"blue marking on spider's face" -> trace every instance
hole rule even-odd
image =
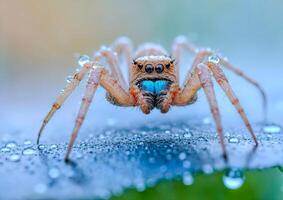
[[[167,90],[169,85],[169,81],[165,80],[145,80],[141,82],[141,89],[145,91],[152,92],[150,93],[158,94],[162,91]]]

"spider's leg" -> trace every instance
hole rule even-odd
[[[100,61],[102,57],[106,58],[110,68],[111,68],[111,73],[119,82],[124,89],[128,89],[128,85],[126,82],[120,69],[117,55],[111,49],[106,47],[102,47],[96,54],[95,52],[94,59],[97,63],[98,62]]]
[[[258,143],[256,137],[249,121],[239,101],[231,87],[225,75],[219,66],[213,63],[210,63],[209,61],[208,65],[213,74],[214,77],[220,86],[226,94],[228,97],[230,101],[237,110],[245,124],[251,135],[256,145],[258,145]]]
[[[181,54],[183,49],[187,50],[189,53],[194,54],[198,53],[198,51],[196,47],[184,36],[180,36],[176,37],[173,43],[171,51],[172,55],[172,57],[176,60],[175,65],[175,72],[176,74],[177,80],[179,83],[179,73]]]
[[[245,74],[245,73],[230,63],[225,59],[221,58],[221,64],[228,69],[232,71],[236,74],[238,75],[253,85],[258,89],[262,97],[263,102],[263,106],[264,118],[265,116],[264,120],[266,121],[267,109],[267,98],[264,89],[260,86],[258,82],[253,79]]]
[[[42,123],[41,127],[38,133],[37,141],[37,145],[39,143],[41,135],[43,130],[54,114],[61,106],[65,101],[67,98],[74,90],[79,84],[80,82],[84,77],[87,72],[91,69],[92,65],[92,63],[87,63],[83,65],[79,72],[75,73],[72,80],[66,85],[62,93],[61,93],[53,104],[51,109],[44,119]]]
[[[208,100],[211,111],[217,128],[217,132],[219,136],[220,141],[223,151],[223,155],[225,160],[227,160],[227,153],[226,148],[224,142],[224,137],[223,130],[222,126],[221,119],[217,102],[214,89],[213,87],[213,83],[212,81],[210,72],[207,65],[200,63],[196,68],[196,72],[198,75],[201,85],[204,90],[206,96]]]
[[[65,161],[67,161],[73,145],[77,136],[79,130],[84,120],[86,114],[95,92],[98,86],[101,74],[101,68],[98,68],[91,71],[90,76],[87,83],[86,90],[84,97],[83,96],[80,108],[75,124],[71,137],[68,147],[68,149],[65,157]]]
[[[68,161],[72,148],[78,134],[78,132],[84,120],[96,90],[99,84],[107,90],[112,96],[116,98],[119,103],[120,104],[124,106],[132,106],[134,105],[134,101],[133,99],[128,92],[126,92],[116,79],[112,78],[104,68],[100,66],[94,66],[94,70],[91,71],[89,79],[87,83],[85,94],[82,100],[80,108],[71,137],[68,147],[67,152],[65,157],[65,161]]]
[[[120,37],[116,39],[116,40],[113,44],[111,48],[116,52],[117,52],[118,56],[124,56],[126,60],[128,69],[128,77],[130,81],[131,76],[131,72],[132,70],[130,68],[132,64],[133,60],[133,45],[131,40],[127,37]]]
[[[173,102],[173,105],[182,106],[187,105],[194,102],[196,99],[196,93],[201,87],[198,76],[196,73],[195,69],[198,65],[199,63],[203,62],[206,57],[212,54],[212,52],[207,50],[202,50],[197,53],[190,70],[188,72],[185,79],[182,90],[175,98]]]

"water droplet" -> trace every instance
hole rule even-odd
[[[24,142],[24,146],[25,144],[27,146],[32,144],[33,143],[29,140],[25,140]]]
[[[210,117],[206,117],[202,120],[203,124],[208,125],[212,123],[211,118]]]
[[[90,60],[89,56],[85,55],[83,55],[79,57],[78,64],[82,67],[86,64],[90,62]]]
[[[228,140],[229,143],[239,143],[239,139],[235,137],[230,137]]]
[[[207,164],[206,164],[204,165],[203,165],[202,169],[205,174],[212,174],[213,172],[213,167],[211,165]]]
[[[17,154],[14,154],[10,156],[9,159],[9,160],[13,162],[17,162],[20,161],[21,157],[21,156]]]
[[[194,180],[192,176],[189,172],[185,172],[183,175],[183,176],[182,180],[183,178],[183,183],[186,185],[192,185]]]
[[[22,153],[24,153],[22,154],[27,156],[36,154],[36,150],[32,148],[25,148]]]
[[[266,133],[272,133],[270,134],[280,133],[281,131],[281,127],[277,125],[273,124],[269,124],[271,125],[267,125],[263,127],[263,131]]]
[[[51,168],[48,172],[49,177],[53,179],[57,179],[60,175],[60,173],[59,169],[54,167],[55,168]]]
[[[18,145],[17,144],[16,142],[10,142],[5,145],[7,148],[14,148]]]
[[[183,167],[187,169],[190,168],[191,164],[191,162],[187,160],[183,162]]]
[[[48,187],[44,184],[40,183],[41,184],[37,184],[34,189],[35,192],[39,194],[41,194],[45,192],[46,192],[47,188]]]
[[[112,118],[108,118],[107,121],[107,125],[109,126],[113,126],[118,122],[116,120]]]
[[[242,171],[236,168],[231,168],[226,171],[224,176],[223,177],[223,182],[225,186],[229,189],[236,189],[240,188],[243,184],[245,179],[244,175]]]
[[[6,147],[2,147],[4,148],[1,148],[1,152],[7,153],[5,152],[10,152],[11,149]]]
[[[45,149],[45,145],[41,144],[37,147],[41,150]]]
[[[68,75],[66,79],[67,83],[69,83],[73,80],[73,76],[70,75],[69,77]]]
[[[180,160],[184,160],[186,158],[186,154],[183,152],[181,153],[180,153],[178,157],[179,157]]]
[[[185,133],[184,136],[184,138],[188,138],[192,137],[192,134],[190,133]]]
[[[52,149],[57,149],[59,147],[55,144],[53,144],[49,147]]]
[[[214,64],[218,64],[220,62],[220,58],[216,55],[212,55],[208,57],[208,62],[210,62]]]

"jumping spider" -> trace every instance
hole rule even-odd
[[[172,46],[172,58],[162,46],[152,43],[146,43],[142,45],[133,53],[133,49],[130,40],[124,37],[117,39],[110,48],[102,48],[94,54],[92,61],[87,56],[83,56],[78,60],[81,67],[56,100],[46,117],[45,117],[38,135],[37,144],[39,141],[42,131],[53,115],[58,110],[68,97],[79,84],[85,75],[89,73],[89,76],[84,97],[82,99],[81,105],[64,161],[68,161],[71,150],[97,88],[100,84],[107,92],[107,100],[114,105],[128,107],[139,106],[143,113],[149,114],[152,109],[157,108],[163,113],[169,112],[170,106],[185,106],[194,103],[197,98],[197,91],[203,87],[206,96],[216,125],[217,131],[223,151],[224,158],[227,160],[227,154],[224,142],[223,130],[212,80],[212,76],[216,80],[240,115],[251,135],[257,147],[258,143],[256,137],[248,119],[239,101],[228,82],[228,81],[221,68],[222,66],[232,71],[246,80],[258,88],[261,93],[263,98],[264,106],[266,105],[266,98],[264,92],[257,82],[250,78],[223,58],[212,51],[207,49],[197,49],[183,36],[179,36],[175,40]],[[179,79],[179,66],[182,50],[186,50],[195,56],[193,63],[186,76],[183,86],[180,86]],[[129,74],[129,83],[126,82],[120,70],[120,56],[124,56],[127,62]],[[111,69],[109,72],[104,66],[100,64],[102,59],[106,59],[107,63]]]

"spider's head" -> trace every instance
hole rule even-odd
[[[162,56],[147,56],[139,57],[133,60],[131,72],[132,76],[131,84],[137,84],[143,80],[167,80],[172,83],[176,81],[174,62],[174,61],[175,60],[168,56]]]

